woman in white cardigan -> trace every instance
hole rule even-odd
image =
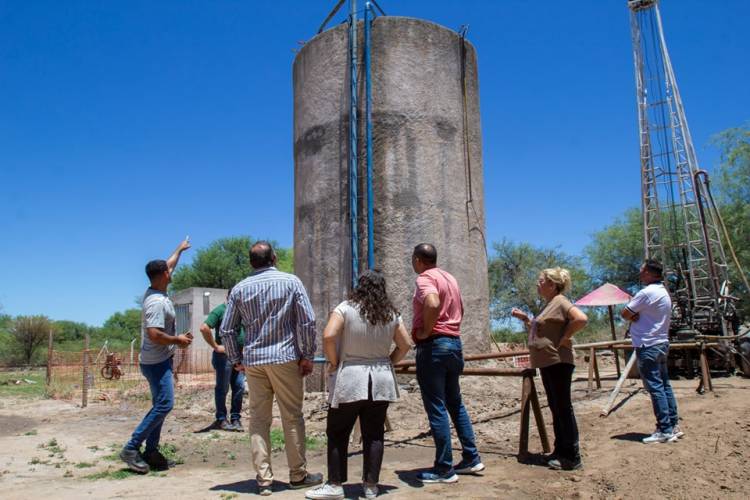
[[[380,271],[368,270],[361,275],[355,288],[348,299],[337,306],[331,314],[323,335],[323,348],[328,362],[329,384],[329,407],[327,419],[328,477],[327,483],[306,493],[308,499],[344,499],[343,483],[347,481],[347,459],[349,438],[355,422],[359,417],[363,446],[363,488],[365,498],[375,498],[379,492],[377,488],[383,455],[384,424],[389,403],[398,399],[398,387],[392,365],[404,357],[411,347],[409,337],[399,314],[387,295],[385,279]],[[393,342],[397,346],[391,350]]]

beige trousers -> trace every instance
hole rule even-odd
[[[249,392],[249,428],[252,460],[256,471],[256,478],[260,486],[270,485],[274,481],[270,457],[271,452],[270,431],[272,420],[272,403],[275,395],[280,412],[285,442],[285,448],[291,481],[300,481],[306,477],[305,440],[305,427],[302,410],[303,398],[303,379],[298,370],[298,363],[294,361],[282,364],[255,366],[246,366],[245,371]]]

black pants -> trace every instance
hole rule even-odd
[[[363,447],[363,482],[378,484],[384,449],[384,426],[389,402],[369,399],[350,403],[341,403],[338,408],[328,408],[326,433],[327,438],[328,482],[341,484],[347,481],[347,463],[349,438],[356,420],[359,416]]]
[[[576,420],[571,400],[571,384],[574,365],[565,363],[559,363],[540,369],[542,380],[553,419],[553,425],[555,437],[554,446],[554,453],[558,456],[572,460],[580,460],[579,443],[579,434]]]

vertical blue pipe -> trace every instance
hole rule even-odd
[[[368,268],[372,270],[375,266],[374,255],[373,203],[374,205],[373,186],[372,143],[372,127],[371,104],[372,99],[371,84],[371,43],[370,39],[371,33],[371,17],[370,12],[371,6],[370,2],[366,2],[364,12],[364,59],[366,79],[366,139],[367,187],[367,258]]]
[[[358,248],[359,244],[358,229],[358,171],[357,157],[358,153],[357,86],[357,58],[358,54],[357,45],[357,23],[356,0],[350,0],[350,26],[349,41],[350,63],[350,113],[349,117],[350,133],[349,162],[349,194],[351,253],[352,287],[356,286],[358,280],[359,264]]]

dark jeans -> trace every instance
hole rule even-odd
[[[162,425],[167,415],[173,408],[174,400],[172,357],[162,362],[155,364],[140,364],[140,370],[149,383],[152,399],[152,407],[135,430],[125,447],[126,449],[139,450],[145,439],[147,452],[158,449]]]
[[[368,400],[346,403],[340,403],[338,408],[329,408],[326,427],[327,443],[328,477],[329,482],[340,484],[347,481],[347,463],[349,438],[356,420],[359,416],[363,447],[363,482],[378,484],[384,450],[384,427],[389,401],[373,401],[370,395]]]
[[[244,373],[236,371],[228,361],[226,354],[222,353],[213,352],[212,357],[212,365],[216,372],[215,397],[216,420],[226,420],[227,416],[226,398],[230,385],[232,393],[231,400],[231,421],[240,420],[244,390],[245,377]]]
[[[669,348],[669,344],[665,342],[649,347],[636,348],[636,353],[639,371],[645,388],[650,394],[654,413],[657,420],[657,426],[660,431],[666,433],[671,433],[678,422],[677,406],[668,375],[667,360]]]
[[[471,421],[462,401],[459,383],[459,377],[464,367],[460,338],[440,337],[418,346],[416,355],[417,377],[425,410],[427,414],[436,449],[434,468],[437,473],[444,474],[453,472],[453,459],[452,455],[450,421],[452,421],[462,446],[462,459],[473,464],[480,460],[476,445]]]
[[[542,380],[553,419],[553,426],[555,438],[554,445],[554,454],[560,457],[575,461],[580,460],[579,443],[579,433],[571,399],[571,388],[572,376],[575,366],[567,363],[557,363],[540,369]]]

